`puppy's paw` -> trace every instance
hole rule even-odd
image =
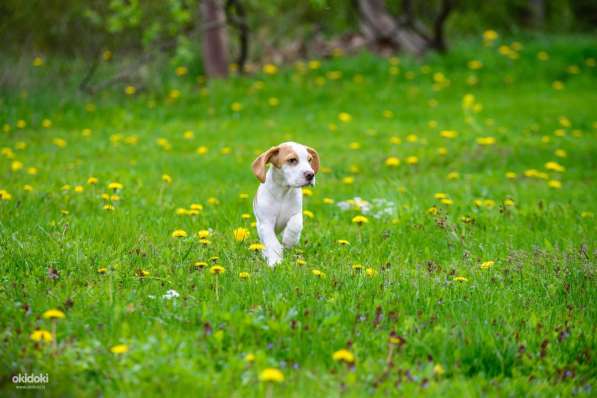
[[[282,257],[277,255],[275,255],[273,256],[267,257],[267,262],[269,267],[273,268],[277,265],[282,262]]]
[[[276,249],[266,249],[263,254],[269,266],[273,268],[274,267],[282,261],[282,254],[283,250],[281,246]]]

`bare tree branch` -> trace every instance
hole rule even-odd
[[[433,27],[433,38],[431,44],[432,47],[441,52],[445,52],[447,48],[444,35],[444,26],[447,19],[453,7],[453,0],[442,0],[439,13],[434,22]]]
[[[225,9],[227,18],[238,31],[239,33],[239,54],[237,60],[238,69],[241,74],[245,72],[245,64],[248,56],[249,48],[249,28],[246,19],[246,14],[243,4],[238,0],[227,0]],[[232,14],[233,8],[236,15]]]

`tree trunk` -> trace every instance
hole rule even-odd
[[[367,40],[377,46],[389,46],[410,53],[417,55],[423,54],[428,49],[427,40],[422,35],[414,30],[408,23],[401,25],[390,15],[386,8],[384,0],[358,0],[358,4],[360,13],[360,23],[363,34]],[[407,16],[412,18],[412,15]]]
[[[200,0],[200,8],[202,19],[203,32],[202,39],[203,60],[206,74],[209,77],[227,77],[228,73],[228,59],[227,36],[226,24],[224,8],[219,0]]]
[[[529,0],[528,5],[530,12],[531,20],[531,24],[536,27],[541,27],[544,25],[545,15],[545,4],[544,0]]]

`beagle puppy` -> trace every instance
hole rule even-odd
[[[294,142],[285,142],[268,150],[255,159],[252,165],[253,172],[260,182],[256,195],[253,201],[253,209],[256,220],[257,229],[261,242],[265,246],[263,254],[269,266],[273,267],[282,261],[283,247],[292,247],[298,243],[303,225],[302,202],[303,198],[302,187],[315,184],[315,176],[319,169],[319,155],[314,149]],[[282,234],[282,245],[277,236],[278,232]],[[268,163],[272,165],[269,169],[265,168]]]

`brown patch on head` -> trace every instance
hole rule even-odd
[[[272,157],[270,161],[274,166],[279,168],[283,166],[289,159],[296,158],[298,161],[298,156],[290,144],[285,144],[278,146],[278,151],[276,155]]]
[[[255,175],[262,183],[265,182],[266,176],[266,163],[272,163],[275,167],[280,168],[285,162],[294,157],[298,160],[298,156],[290,144],[284,144],[279,146],[273,147],[256,158],[252,165],[252,170]]]
[[[255,175],[262,183],[265,182],[266,174],[266,164],[272,161],[272,157],[276,156],[279,151],[279,147],[272,147],[267,151],[263,153],[255,159],[252,165],[252,170]]]
[[[311,158],[309,161],[312,167],[315,174],[317,173],[320,167],[320,159],[318,154],[317,151],[309,147],[307,147],[307,152],[310,154]]]

